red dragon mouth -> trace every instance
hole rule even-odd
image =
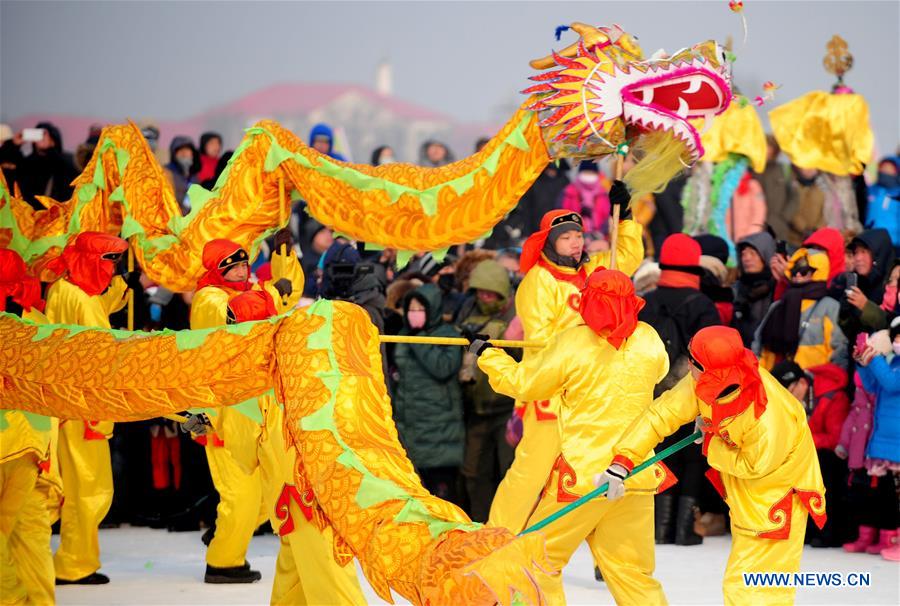
[[[723,111],[728,105],[731,99],[730,89],[725,81],[715,73],[697,68],[686,68],[673,73],[639,81],[623,88],[624,117],[629,124],[645,130],[670,130],[686,144],[694,160],[701,158],[703,151],[699,134],[687,120],[704,118],[708,124],[711,117]]]

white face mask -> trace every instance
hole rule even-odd
[[[582,183],[589,184],[596,184],[599,180],[599,174],[591,172],[585,172],[583,173],[579,173],[578,178]]]
[[[900,356],[900,343],[894,342],[892,345],[895,356],[896,355]]]

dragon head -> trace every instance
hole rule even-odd
[[[616,26],[599,28],[579,23],[569,26],[581,36],[576,43],[561,51],[530,63],[533,68],[546,71],[530,78],[538,83],[522,92],[536,95],[530,108],[539,112],[540,124],[551,157],[595,158],[615,151],[617,145],[651,131],[662,131],[683,142],[690,164],[704,156],[700,135],[690,121],[702,118],[706,121],[725,110],[732,99],[730,66],[724,49],[713,41],[704,42],[669,55],[658,53],[646,61],[634,38]]]

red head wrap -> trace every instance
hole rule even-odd
[[[638,322],[638,314],[645,304],[643,299],[635,295],[633,283],[623,272],[598,268],[589,277],[586,286],[582,289],[579,311],[586,324],[600,336],[605,337],[612,346],[619,350],[624,340],[633,334]]]
[[[739,332],[733,328],[721,326],[711,326],[698,331],[690,342],[689,351],[693,365],[702,371],[695,385],[695,394],[712,408],[712,424],[705,429],[708,433],[707,438],[713,433],[717,433],[721,427],[722,422],[743,412],[752,404],[757,418],[764,412],[767,402],[767,398],[758,369],[758,361],[751,351],[744,347]],[[736,397],[728,400],[726,391],[730,388],[739,390]],[[718,399],[727,399],[726,403],[718,403]]]
[[[0,249],[0,311],[5,311],[7,298],[10,297],[26,311],[36,307],[39,311],[44,311],[44,302],[41,298],[40,280],[27,275],[26,266],[22,258],[17,252],[10,249]]]
[[[225,287],[241,291],[249,290],[251,286],[249,279],[243,282],[233,282],[224,280],[224,274],[233,266],[239,263],[249,261],[249,255],[241,246],[227,239],[215,239],[206,243],[203,250],[202,259],[204,267],[207,271],[198,282],[197,289],[209,286]]]
[[[525,242],[522,247],[522,253],[520,257],[520,273],[525,274],[538,262],[551,230],[555,227],[568,223],[572,223],[572,228],[582,231],[583,223],[581,216],[577,213],[562,209],[557,209],[545,213],[541,221],[540,230],[532,234]]]
[[[104,292],[109,286],[115,271],[117,258],[128,250],[128,243],[120,237],[98,232],[84,232],[79,234],[73,242],[66,246],[61,256],[51,262],[47,267],[56,274],[66,273],[66,279],[80,288],[88,295],[95,296]]]
[[[251,290],[240,294],[230,300],[228,304],[228,316],[236,323],[249,321],[262,320],[277,315],[277,311],[272,298],[268,292],[259,290]]]

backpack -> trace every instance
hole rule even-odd
[[[654,328],[662,341],[665,347],[669,361],[669,370],[667,375],[660,383],[654,396],[669,389],[688,372],[687,357],[689,338],[684,329],[676,319],[676,314],[683,308],[699,298],[703,294],[698,292],[689,296],[676,306],[671,307],[659,299],[652,308],[649,304],[642,310],[640,319]]]

